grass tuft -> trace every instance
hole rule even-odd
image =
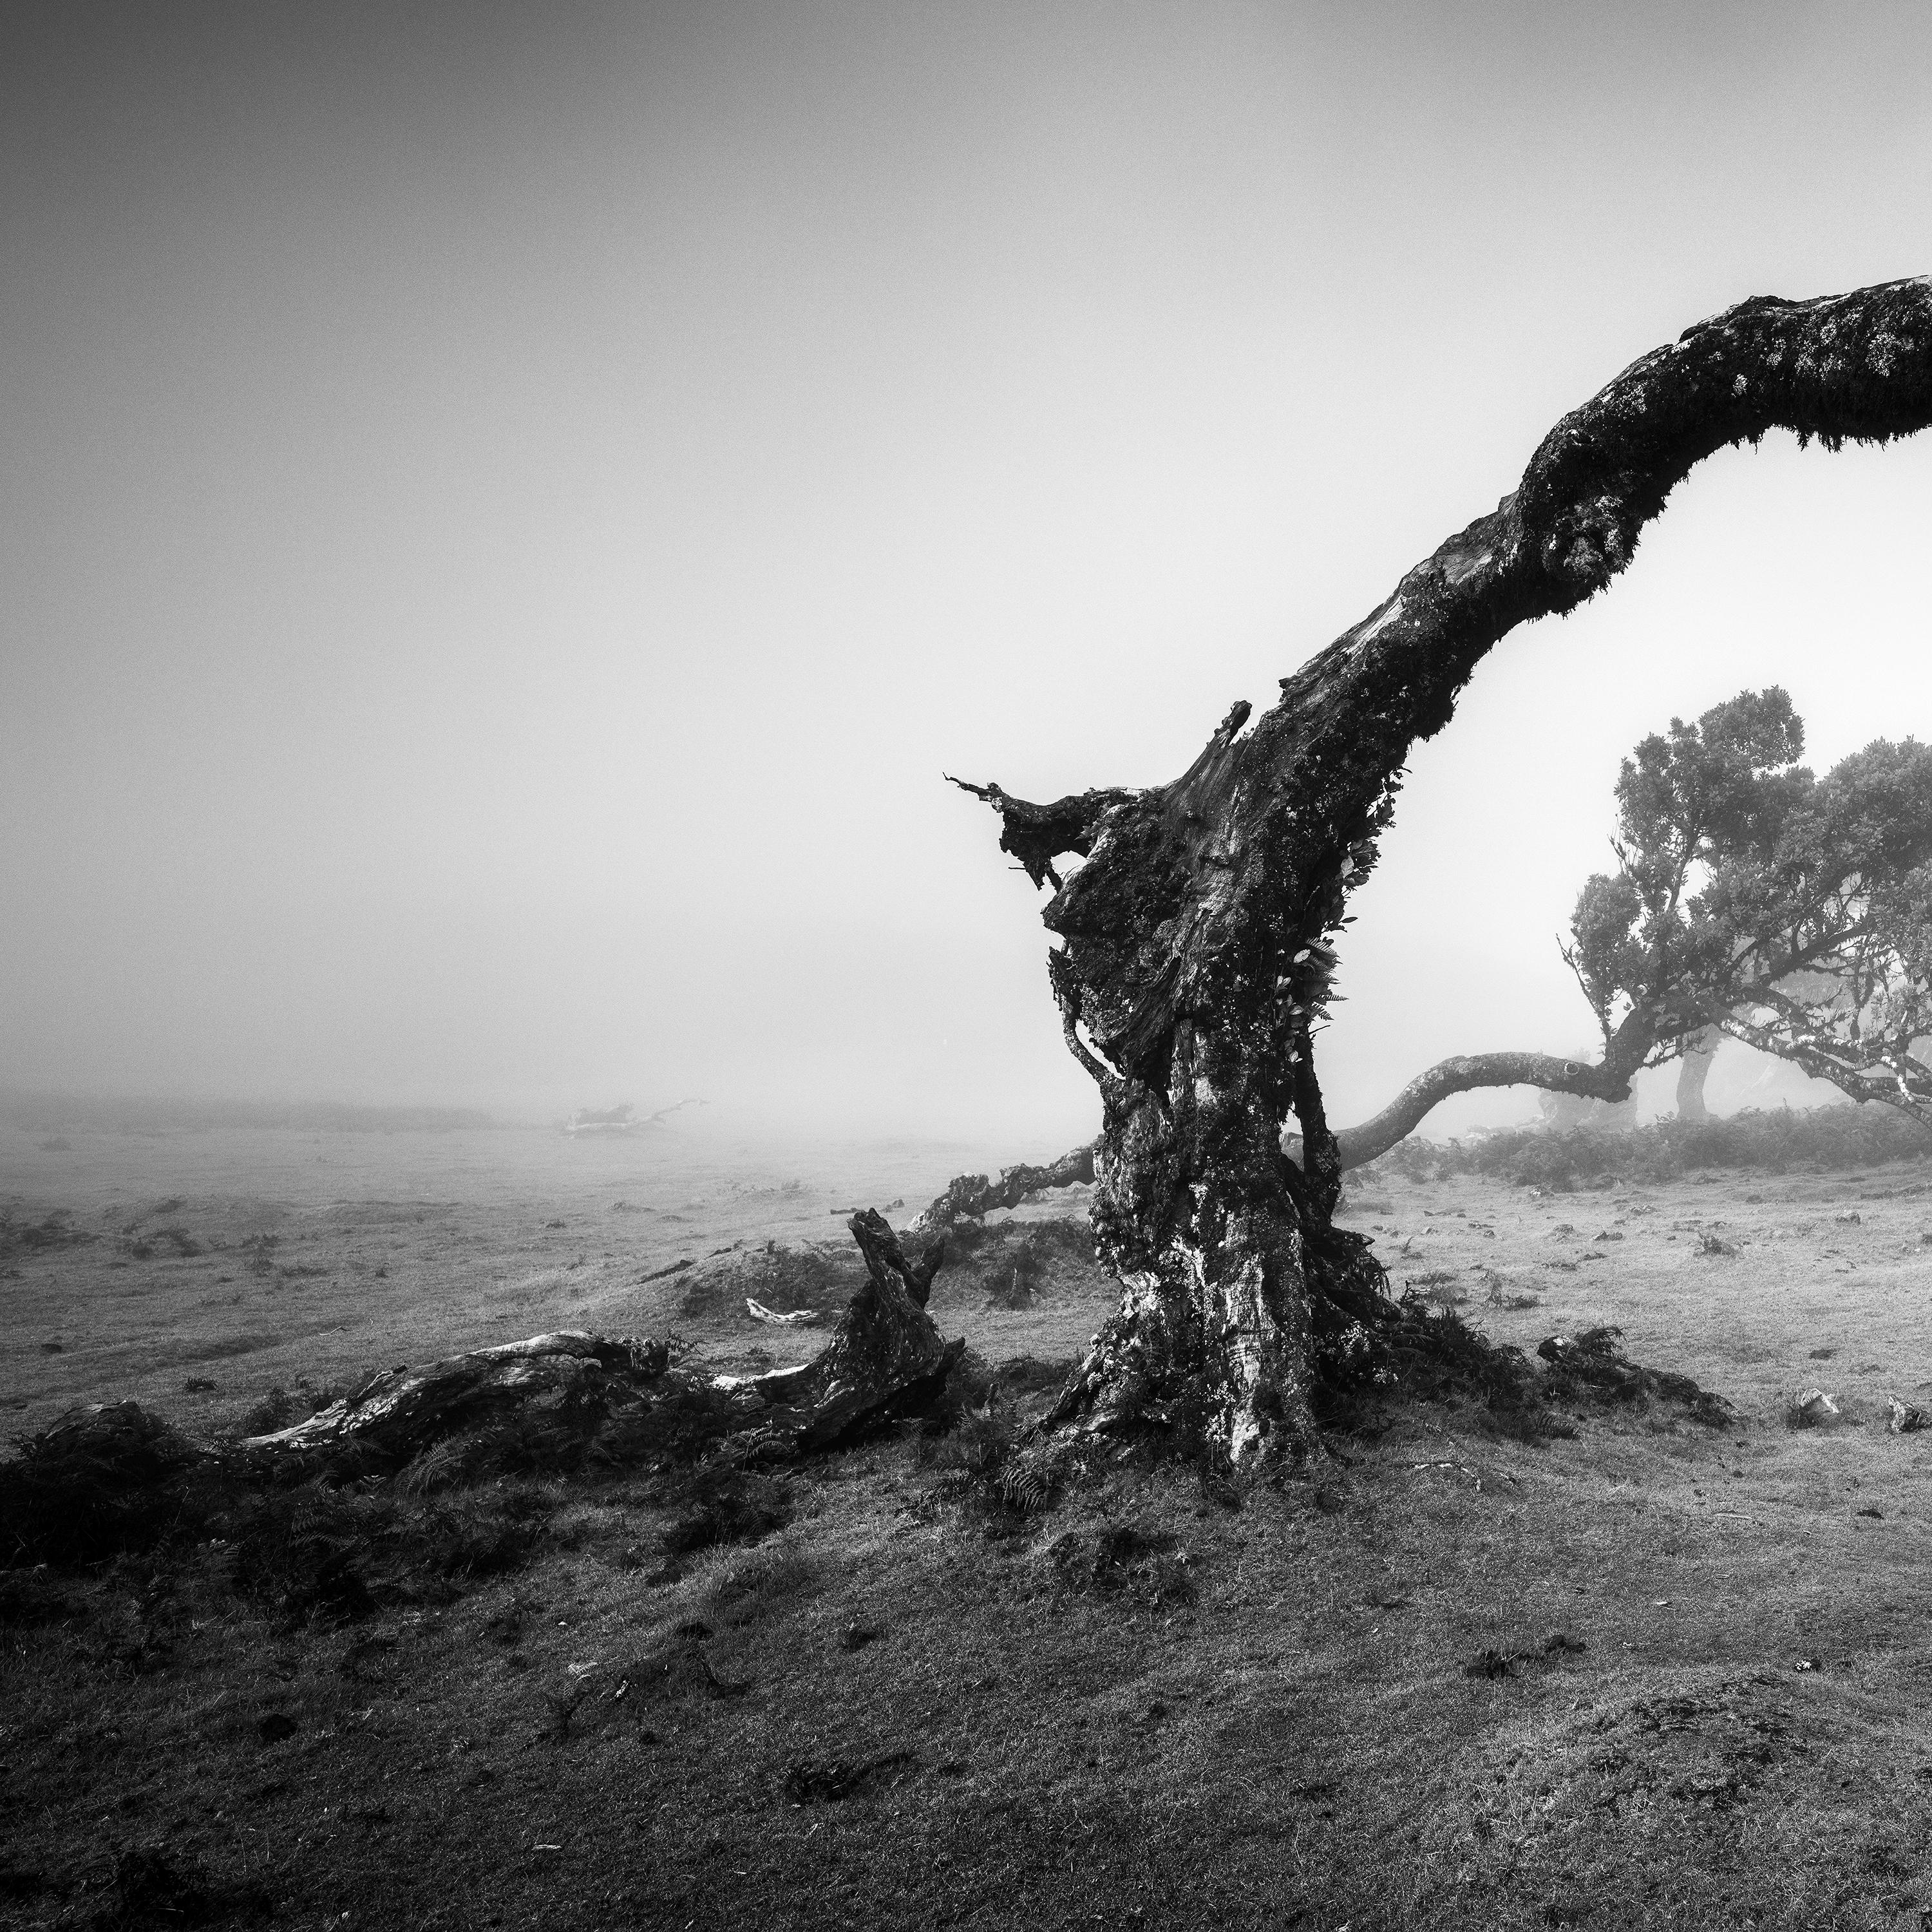
[[[1055,1540],[1048,1554],[1061,1585],[1073,1594],[1104,1597],[1118,1596],[1156,1607],[1192,1604],[1198,1593],[1193,1559],[1170,1533],[1144,1531],[1132,1524],[1113,1524],[1095,1531],[1071,1532]]]
[[[97,1911],[90,1922],[94,1932],[147,1932],[147,1928],[172,1925],[203,1927],[266,1923],[273,1914],[272,1900],[258,1886],[227,1885],[213,1879],[200,1864],[160,1842],[122,1852],[116,1862],[111,1900]]]
[[[820,1565],[796,1536],[788,1534],[752,1550],[716,1551],[700,1564],[693,1578],[698,1602],[705,1617],[727,1627],[742,1628],[778,1613],[816,1592],[822,1580]]]
[[[660,1534],[660,1544],[668,1555],[688,1554],[720,1544],[753,1544],[788,1524],[791,1513],[782,1484],[722,1464],[702,1464],[678,1474],[663,1496],[679,1513]]]
[[[0,1570],[0,1629],[31,1628],[64,1622],[76,1613],[74,1606],[35,1570]]]

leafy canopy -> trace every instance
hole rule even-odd
[[[1618,872],[1591,877],[1578,896],[1566,954],[1606,1041],[1636,1036],[1654,1063],[1682,1050],[1687,1037],[1710,1027],[1789,1059],[1860,1098],[1887,1099],[1932,1121],[1932,1064],[1924,1052],[1932,1028],[1932,747],[1878,740],[1818,778],[1802,764],[1804,730],[1786,692],[1774,687],[1740,695],[1645,739],[1623,763],[1616,790]]]

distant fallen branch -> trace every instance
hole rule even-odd
[[[685,1099],[646,1116],[644,1124],[647,1125],[662,1123],[671,1114],[687,1107],[702,1106],[708,1103],[701,1098],[692,1097]]]
[[[662,1124],[669,1116],[684,1108],[707,1104],[700,1099],[688,1098],[638,1118],[632,1104],[624,1103],[605,1109],[582,1108],[563,1126],[562,1132],[573,1136],[630,1136],[646,1128]]]

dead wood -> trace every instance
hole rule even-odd
[[[881,1215],[866,1209],[848,1223],[868,1270],[824,1350],[812,1362],[753,1377],[704,1376],[672,1366],[665,1343],[562,1330],[458,1356],[417,1370],[405,1365],[379,1372],[339,1401],[290,1428],[242,1440],[238,1450],[253,1458],[329,1456],[350,1448],[398,1466],[450,1436],[534,1414],[583,1442],[586,1454],[601,1460],[628,1460],[665,1451],[688,1453],[728,1441],[738,1456],[780,1459],[821,1448],[885,1416],[914,1412],[936,1398],[964,1344],[942,1339],[926,1308],[944,1247],[936,1245],[912,1263]]]

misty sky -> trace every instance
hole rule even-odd
[[[1005,1132],[1017,1154],[1091,1131],[1098,1104],[1059,1041],[1035,895],[946,770],[1034,796],[1175,776],[1220,718],[1373,608],[1406,568],[1509,489],[1544,430],[1636,356],[1746,295],[1806,296],[1932,269],[1932,8],[1852,5],[11,5],[0,28],[0,1087],[570,1107],[680,1099],[851,1127]],[[1832,456],[1778,439],[1700,470],[1606,598],[1509,638],[1480,673],[1450,732],[1420,751],[1384,864],[1358,902],[1324,1068],[1342,1122],[1446,1052],[1583,1046],[1591,1022],[1554,947],[1582,878],[1605,866],[1616,764],[1638,736],[1754,683],[1790,688],[1820,768],[1876,735],[1932,734],[1923,557],[1932,509],[1932,441]]]

